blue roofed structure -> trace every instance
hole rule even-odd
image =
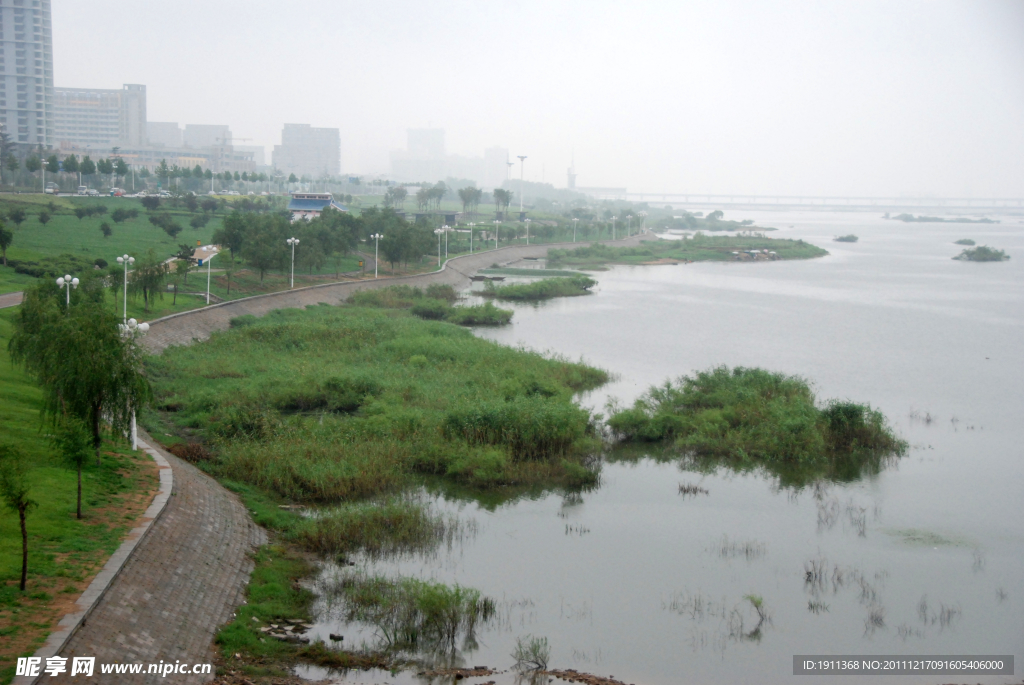
[[[348,211],[346,207],[335,202],[331,193],[293,192],[287,208],[291,213],[293,222],[302,219],[307,221],[318,216],[324,211],[329,208],[344,212]]]

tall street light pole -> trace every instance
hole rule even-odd
[[[628,215],[627,216],[627,237],[631,235],[631,220],[633,216],[634,215],[630,214]]]
[[[79,280],[77,277],[73,277],[69,275],[66,275],[55,280],[59,287],[66,289],[66,303],[69,308],[70,302],[70,291],[73,286],[76,290],[79,284]]]
[[[577,224],[579,220],[578,216],[577,218],[573,218],[573,241],[575,244],[576,240],[576,236]]]
[[[384,237],[382,234],[376,233],[369,236],[375,240],[375,280],[378,276],[378,264],[379,244],[379,240]]]
[[[526,220],[525,218],[526,232],[526,244],[529,245],[529,231],[531,219],[527,218]]]
[[[444,231],[439,228],[434,230],[435,235],[437,235],[438,239],[438,267],[442,266],[441,265],[441,235]]]
[[[499,228],[502,222],[499,220],[494,220],[493,222],[495,226],[495,249],[498,249],[498,239]]]
[[[452,229],[446,224],[442,227],[445,237],[445,259],[447,260],[449,256],[448,253],[448,235]]]
[[[291,290],[294,286],[294,264],[295,246],[300,243],[300,240],[292,237],[288,239],[285,242],[291,246],[291,265],[290,288]]]
[[[209,305],[210,301],[211,280],[212,270],[212,258],[218,255],[215,253],[206,257],[206,264],[208,268],[208,277],[206,297],[206,304]]]
[[[149,329],[149,324],[144,322],[139,324],[136,319],[132,318],[119,325],[119,327],[122,337],[127,338],[133,338],[138,335],[143,335],[147,333]],[[133,409],[130,430],[130,438],[133,451],[138,448],[137,430],[136,415]]]
[[[473,254],[473,230],[476,224],[474,222],[470,222],[468,225],[470,229],[470,253]]]
[[[517,157],[519,158],[521,165],[521,171],[520,194],[520,216],[522,216],[523,208],[523,198],[524,176],[524,160],[528,157],[521,155]]]
[[[612,228],[612,239],[614,242],[615,238],[615,225],[616,219],[614,216],[611,218]]]
[[[123,322],[127,323],[126,307],[127,285],[127,269],[129,265],[134,263],[135,259],[127,254],[117,257],[117,262],[124,265],[124,299]]]

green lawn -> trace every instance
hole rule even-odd
[[[0,509],[0,637],[0,683],[8,683],[14,672],[14,658],[32,653],[38,647],[63,613],[55,604],[78,595],[133,526],[138,515],[145,510],[159,481],[153,460],[143,453],[131,454],[124,443],[105,443],[103,465],[97,468],[93,462],[83,472],[83,520],[75,519],[76,474],[52,454],[39,413],[41,392],[21,369],[12,365],[6,350],[17,308],[0,311],[0,441],[17,446],[28,456],[30,496],[40,505],[29,513],[27,524],[29,535],[29,573],[26,593],[18,591],[21,564],[21,540],[17,514],[5,508]]]

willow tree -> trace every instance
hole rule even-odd
[[[151,400],[152,392],[142,370],[142,349],[135,339],[122,333],[119,319],[103,301],[102,289],[85,287],[73,292],[70,306],[66,306],[62,292],[55,284],[45,283],[26,292],[8,347],[13,361],[22,365],[38,382],[43,392],[42,416],[57,425],[66,416],[78,417],[89,428],[98,464],[104,422],[113,437],[122,437],[130,431],[135,412]]]
[[[11,445],[0,444],[0,498],[7,507],[18,513],[22,542],[22,564],[19,588],[23,593],[26,588],[28,557],[28,539],[26,523],[27,514],[37,503],[28,497],[30,487],[26,478],[24,458],[20,451]]]

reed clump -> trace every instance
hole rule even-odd
[[[171,348],[146,363],[165,420],[205,443],[211,455],[203,464],[218,476],[255,486],[287,501],[325,503],[378,496],[401,488],[422,474],[433,474],[476,487],[537,484],[580,485],[594,482],[589,456],[598,450],[592,415],[574,403],[574,395],[605,383],[608,374],[587,365],[501,345],[473,336],[470,331],[446,323],[419,319],[406,311],[376,308],[319,306],[301,310],[279,310],[214,336],[200,345]]]
[[[508,324],[513,316],[513,311],[498,308],[489,302],[482,305],[468,306],[453,306],[459,297],[453,286],[434,284],[424,290],[406,285],[391,286],[386,288],[362,291],[353,294],[349,299],[349,303],[357,306],[374,307],[389,309],[408,309],[413,315],[426,320],[444,321],[464,326],[483,325],[495,326]]]
[[[720,459],[740,465],[768,465],[786,467],[846,467],[849,463],[889,454],[902,455],[908,445],[894,434],[883,415],[867,405],[833,400],[820,407],[809,385],[801,378],[754,368],[722,366],[681,378],[650,389],[629,408],[614,412],[608,420],[609,426],[622,441],[670,441],[677,448],[697,459]]]
[[[964,249],[961,253],[953,258],[955,260],[980,262],[1003,261],[1011,258],[1006,254],[1005,251],[987,246],[979,246],[977,247]]]
[[[537,301],[559,297],[570,297],[590,294],[590,289],[597,283],[594,279],[582,274],[568,277],[547,278],[528,283],[495,286],[492,281],[485,282],[485,288],[480,294],[484,296],[503,300],[518,301]]]

